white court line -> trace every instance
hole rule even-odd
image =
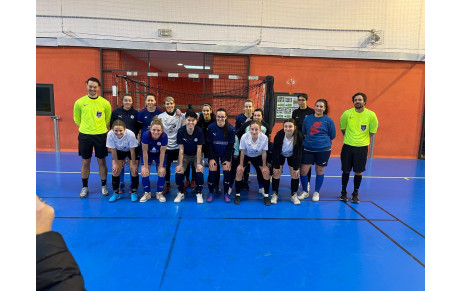
[[[387,179],[403,179],[407,180],[412,179],[425,179],[425,177],[403,177],[379,176],[364,176],[363,174],[363,178]],[[38,173],[50,173],[71,174],[82,174],[79,172],[70,172],[50,171],[35,171]],[[343,176],[331,176],[325,175],[325,177],[332,178],[340,178]],[[283,174],[282,177],[289,177],[291,176],[287,174]],[[97,174],[100,172],[90,172],[90,174]],[[256,176],[256,174],[250,174],[250,176]],[[110,174],[111,176],[112,172],[108,172],[108,176]],[[130,173],[125,173],[125,175],[130,175]],[[156,173],[151,173],[151,175],[156,175]],[[312,178],[317,176],[312,174]],[[352,175],[350,175],[350,177],[355,177]]]

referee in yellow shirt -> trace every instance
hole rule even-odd
[[[351,197],[352,203],[359,203],[358,191],[362,180],[362,172],[364,172],[367,160],[368,150],[370,139],[377,131],[378,125],[378,120],[375,113],[365,107],[367,100],[367,96],[363,93],[355,93],[352,98],[354,107],[345,111],[340,118],[340,127],[344,137],[344,142],[341,153],[342,185],[340,200],[345,202],[348,201],[346,190],[352,168],[354,172],[354,190]]]
[[[80,198],[87,198],[88,190],[88,182],[90,171],[90,166],[93,149],[94,148],[95,154],[99,167],[99,173],[101,180],[101,189],[102,195],[106,196],[109,192],[106,185],[107,175],[107,167],[105,157],[109,154],[106,145],[107,127],[110,123],[111,113],[112,109],[110,103],[105,99],[99,95],[101,84],[97,78],[91,77],[86,82],[88,94],[78,99],[74,105],[74,121],[79,126],[78,145],[79,154],[82,158],[81,176],[83,186],[80,193]]]

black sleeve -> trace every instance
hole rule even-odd
[[[208,154],[208,160],[215,159],[213,150],[213,146],[212,133],[209,129],[209,126],[206,130],[206,142]]]
[[[244,123],[243,126],[242,124],[238,130],[237,130],[236,135],[240,141],[242,136],[245,132],[245,128],[246,130],[247,124],[249,122]]]
[[[68,291],[85,290],[83,278],[77,263],[68,249],[63,238],[58,232],[51,231],[36,236],[36,290],[63,290]]]
[[[297,144],[294,147],[294,164],[293,166],[294,170],[298,170],[299,169],[301,165],[301,161],[303,149],[303,143],[304,137],[302,133],[300,132],[298,132],[297,140]]]
[[[276,169],[280,168],[279,156],[281,153],[281,149],[279,144],[280,142],[280,135],[278,134],[277,133],[274,139],[272,153],[272,158],[273,168],[277,168]]]

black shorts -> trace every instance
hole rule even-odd
[[[118,160],[125,160],[126,158],[126,157],[130,160],[132,160],[131,155],[131,151],[121,151],[117,149],[117,154]],[[135,149],[135,160],[140,160],[140,149],[141,148],[137,147]]]
[[[351,172],[352,168],[353,171],[359,173],[364,172],[367,160],[368,150],[368,146],[358,147],[348,145],[344,144],[341,151],[341,170],[344,172]]]
[[[175,149],[173,150],[166,150],[167,161],[167,165],[170,166],[174,160],[178,161],[179,149]]]
[[[330,159],[331,150],[318,152],[309,151],[304,148],[302,153],[302,157],[301,164],[312,165],[316,164],[315,165],[323,167],[326,167],[328,163],[329,157]]]
[[[106,141],[107,135],[106,133],[94,135],[86,134],[80,132],[78,136],[78,147],[79,155],[84,159],[90,159],[92,156],[93,148],[94,146],[95,155],[97,158],[102,159],[108,156],[108,150],[106,146]]]
[[[254,157],[250,157],[244,154],[243,167],[246,168],[249,162],[256,168],[263,166],[263,164],[262,155],[261,155]]]
[[[293,167],[295,171],[296,170],[298,170],[294,168],[294,156],[288,157],[286,157],[281,154],[280,154],[279,158],[280,164],[280,169],[285,163],[286,158],[287,160],[288,166]]]

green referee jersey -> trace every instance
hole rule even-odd
[[[110,103],[105,99],[99,95],[97,99],[91,99],[87,94],[76,101],[74,105],[74,119],[75,123],[79,126],[79,132],[86,134],[96,135],[97,134],[102,134],[108,132],[107,127],[110,123],[111,113],[112,112]]]
[[[341,130],[345,130],[344,140],[344,144],[352,146],[365,146],[369,145],[370,141],[370,133],[376,133],[378,126],[378,120],[376,114],[372,111],[365,108],[363,112],[360,113],[356,112],[355,108],[351,108],[343,113],[340,119],[340,126]]]

